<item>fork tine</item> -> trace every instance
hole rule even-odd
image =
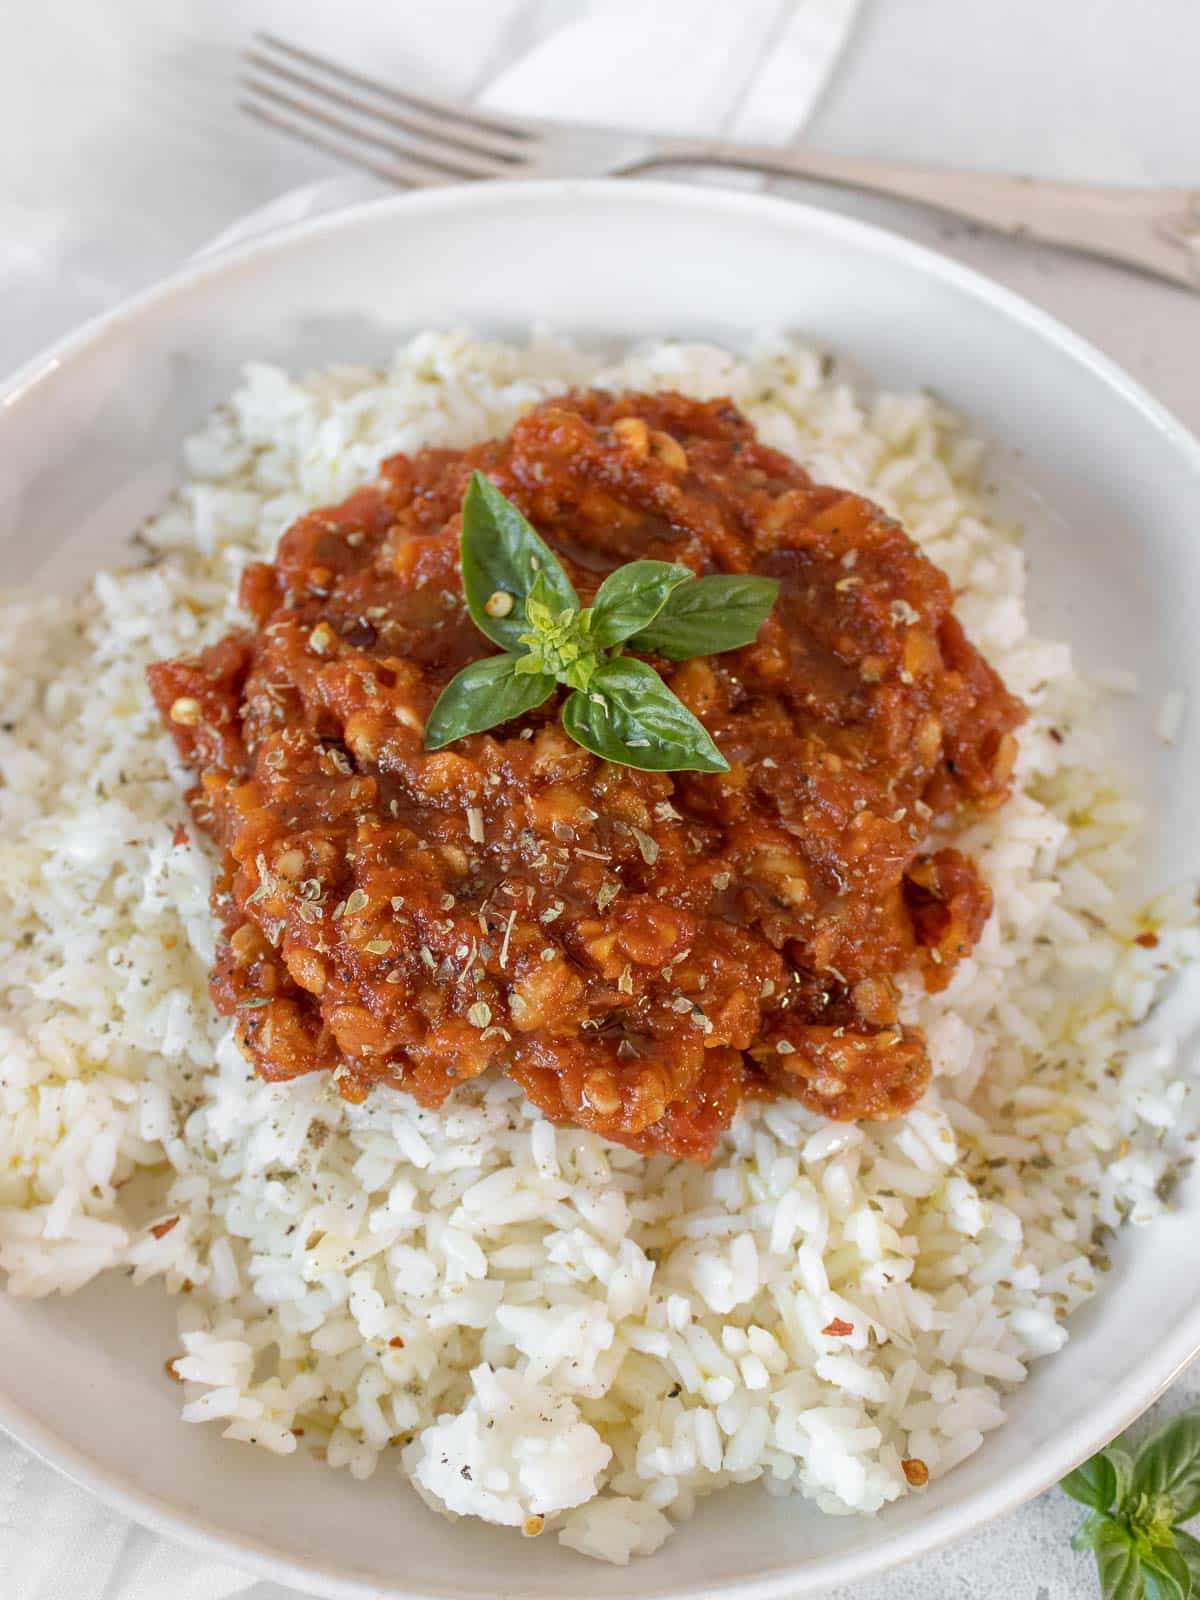
[[[360,148],[344,143],[248,99],[241,99],[236,103],[242,112],[275,131],[368,172],[392,184],[402,187],[419,187],[434,186],[439,180],[416,172],[405,164],[384,162],[376,159]]]
[[[279,91],[279,85],[292,86],[318,101],[327,101],[365,119],[373,119],[408,135],[407,147],[414,157],[425,157],[444,166],[452,176],[490,177],[503,175],[521,159],[514,156],[504,158],[481,152],[473,145],[429,131],[426,125],[430,120],[418,114],[398,112],[368,102],[360,95],[351,94],[277,63],[257,51],[248,51],[244,59],[253,70],[267,75],[266,85],[254,77],[244,80],[260,92]]]
[[[519,154],[519,146],[539,138],[535,128],[519,119],[493,113],[403,89],[332,61],[328,58],[288,42],[266,31],[258,30],[253,37],[263,50],[272,50],[341,81],[379,96],[412,112],[422,113],[431,121],[426,130],[451,140],[473,137],[478,141],[475,147],[496,155]]]
[[[393,168],[404,175],[401,181],[423,184],[459,181],[477,176],[467,166],[459,166],[419,151],[410,144],[406,144],[252,78],[244,78],[241,83],[250,96],[290,112],[292,122],[316,124],[350,140],[369,145],[384,152]]]

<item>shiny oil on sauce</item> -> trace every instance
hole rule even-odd
[[[202,653],[151,667],[152,693],[197,781],[194,815],[223,853],[213,904],[225,934],[211,986],[256,1071],[271,1081],[327,1070],[351,1101],[383,1082],[436,1107],[463,1081],[503,1070],[547,1113],[643,1151],[705,1160],[744,1097],[792,1096],[831,1119],[890,1118],[914,1104],[930,1076],[923,1036],[898,1022],[894,975],[913,966],[937,989],[979,937],[992,897],[971,860],[945,842],[957,818],[1005,799],[1023,709],[962,633],[948,581],[881,510],[855,494],[813,484],[797,463],[762,444],[731,402],[590,391],[540,404],[504,438],[465,451],[434,449],[385,461],[376,485],[299,520],[282,536],[274,563],[251,566],[241,588],[250,624]],[[423,725],[443,685],[468,661],[493,652],[466,613],[457,558],[462,497],[476,467],[517,503],[561,559],[586,606],[608,570],[637,557],[683,562],[697,573],[751,571],[780,579],[780,596],[753,645],[735,652],[654,666],[708,729],[731,766],[727,774],[647,773],[601,761],[572,743],[557,724],[559,702],[433,754],[422,749]]]

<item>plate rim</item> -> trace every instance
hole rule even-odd
[[[202,287],[264,265],[313,239],[334,235],[396,212],[419,219],[466,208],[483,218],[492,210],[536,204],[688,206],[731,221],[754,216],[862,247],[922,274],[1019,324],[1073,362],[1140,415],[1193,470],[1200,490],[1200,438],[1114,360],[1046,311],[984,274],[889,229],[812,204],[776,196],[658,181],[603,179],[564,179],[452,185],[376,198],[283,227],[190,263],[64,335],[0,382],[0,458],[5,447],[5,418],[33,392],[139,319]],[[1200,1301],[1108,1399],[1054,1449],[1047,1447],[1020,1473],[954,1497],[909,1527],[868,1548],[820,1558],[819,1566],[746,1575],[712,1584],[641,1588],[643,1600],[798,1600],[834,1584],[862,1581],[942,1548],[1034,1498],[1135,1420],[1200,1353]],[[315,1568],[268,1540],[229,1531],[187,1507],[138,1487],[94,1456],[64,1440],[0,1387],[0,1429],[130,1520],[264,1578],[339,1600],[461,1600],[466,1592],[450,1585],[418,1590],[385,1585],[344,1566]],[[510,1590],[495,1600],[519,1600]]]

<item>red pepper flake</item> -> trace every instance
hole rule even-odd
[[[404,1341],[402,1337],[398,1336],[393,1336],[388,1342],[391,1348],[399,1349],[404,1347]]]
[[[1060,730],[1055,727],[1051,727],[1048,731],[1051,739],[1056,743],[1060,745],[1064,743],[1064,737]]]
[[[908,1483],[915,1488],[925,1487],[929,1480],[929,1470],[925,1462],[919,1458],[907,1458],[902,1460],[901,1465]]]
[[[149,1230],[155,1239],[160,1239],[174,1229],[180,1220],[178,1216],[173,1216],[151,1226]]]
[[[854,1325],[840,1318],[836,1317],[821,1330],[822,1334],[832,1337],[845,1337],[853,1333]]]
[[[1158,946],[1159,942],[1158,936],[1154,932],[1146,931],[1136,936],[1134,942],[1143,948],[1152,949]]]
[[[175,826],[172,836],[172,846],[179,847],[189,844],[189,835],[186,826],[181,822]]]
[[[291,1431],[296,1438],[300,1438],[304,1437],[305,1431],[304,1427],[293,1427]]]

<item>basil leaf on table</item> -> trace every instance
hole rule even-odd
[[[559,561],[516,506],[479,471],[474,472],[469,483],[463,503],[460,555],[464,592],[473,622],[491,641],[509,650],[518,648],[520,635],[528,630],[525,602],[537,577],[543,578],[541,588],[561,610],[579,608],[578,596]],[[504,611],[502,596],[511,598],[511,607]]]
[[[1118,1511],[1125,1509],[1132,1493],[1133,1457],[1125,1450],[1117,1446],[1110,1446],[1104,1453],[1115,1476],[1116,1483],[1112,1501],[1113,1507]]]
[[[753,642],[778,595],[779,583],[776,579],[745,574],[703,576],[673,591],[653,621],[636,636],[637,650],[679,660],[740,648]]]
[[[1177,1528],[1173,1532],[1176,1548],[1184,1561],[1191,1577],[1193,1594],[1200,1596],[1200,1541],[1182,1529]]]
[[[1125,1452],[1111,1447],[1097,1453],[1061,1480],[1060,1487],[1069,1495],[1082,1504],[1100,1512],[1106,1512],[1115,1505],[1120,1506],[1129,1488],[1131,1469],[1130,1458]]]
[[[627,640],[649,625],[658,616],[673,590],[695,578],[690,569],[680,564],[651,560],[638,560],[618,568],[603,581],[593,603],[590,630],[594,642],[604,649]]]
[[[562,716],[564,728],[576,742],[605,760],[649,771],[691,770],[713,772],[728,771],[728,765],[705,728],[646,663],[627,657],[606,660],[593,676],[587,693],[576,691],[567,699]]]
[[[544,703],[556,687],[556,680],[550,675],[519,671],[522,658],[511,653],[483,658],[468,664],[444,688],[426,724],[424,740],[425,749],[436,750],[468,734],[484,731],[521,715]]]
[[[1157,1545],[1140,1551],[1143,1574],[1143,1584],[1147,1600],[1188,1600],[1192,1593],[1192,1576],[1185,1559],[1174,1545]]]
[[[1107,1518],[1093,1542],[1103,1600],[1144,1600],[1142,1564],[1132,1536],[1123,1525]]]
[[[1200,1512],[1200,1407],[1191,1408],[1148,1437],[1133,1460],[1121,1446],[1108,1446],[1067,1476],[1060,1487],[1090,1510],[1070,1541],[1076,1550],[1093,1549],[1105,1600],[1200,1600],[1200,1542],[1176,1524]]]
[[[1145,1441],[1135,1458],[1132,1477],[1132,1493],[1167,1498],[1171,1501],[1170,1518],[1171,1522],[1183,1522],[1200,1512],[1200,1411],[1189,1411],[1175,1418]]]
[[[1093,1549],[1101,1529],[1111,1520],[1106,1513],[1092,1509],[1073,1533],[1070,1543],[1073,1550],[1080,1551]]]

